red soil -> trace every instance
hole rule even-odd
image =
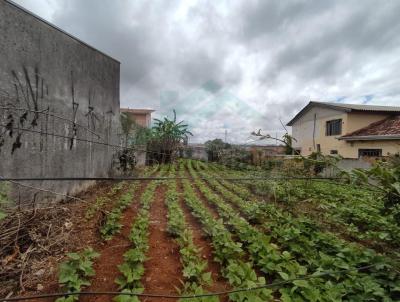
[[[179,258],[179,248],[172,238],[168,236],[167,229],[167,210],[164,199],[166,190],[165,186],[158,186],[155,193],[155,197],[150,210],[150,227],[148,260],[144,263],[145,269],[145,274],[142,279],[143,284],[145,289],[144,293],[155,293],[177,295],[176,288],[181,287],[182,273],[182,267]],[[175,300],[173,299],[150,298],[144,297],[141,301],[152,302],[170,302]]]
[[[100,213],[98,213],[91,218],[85,216],[87,209],[95,202],[97,197],[106,195],[116,183],[100,182],[78,196],[88,202],[87,203],[75,202],[62,205],[64,207],[69,209],[70,213],[64,220],[68,221],[71,225],[71,231],[68,235],[68,239],[63,247],[62,256],[44,256],[41,262],[41,267],[35,269],[43,268],[51,273],[39,278],[32,273],[26,276],[27,280],[25,287],[26,291],[23,296],[39,295],[43,293],[55,293],[61,291],[58,282],[58,267],[65,257],[66,252],[79,251],[89,246],[97,251],[101,251],[104,247],[99,237],[98,228],[100,217]],[[126,185],[122,190],[112,196],[113,201],[104,205],[103,211],[111,209],[118,198],[128,190]],[[55,298],[30,299],[29,301],[35,302],[54,301]],[[44,288],[40,291],[36,290],[37,284],[41,284]],[[63,217],[58,218],[63,220]]]
[[[115,235],[110,241],[106,241],[98,251],[100,253],[100,257],[96,261],[94,267],[95,275],[91,281],[91,285],[87,288],[83,290],[87,291],[118,291],[118,286],[114,281],[119,274],[118,265],[123,264],[123,254],[129,249],[130,245],[129,235],[131,227],[138,210],[139,204],[139,199],[145,188],[148,183],[143,183],[134,194],[135,203],[134,201],[124,212],[121,220],[122,226],[121,232]],[[101,296],[103,295],[96,296],[90,295],[92,296],[85,296],[80,298],[80,301],[95,302],[111,301],[113,299],[109,296]]]
[[[221,267],[219,263],[213,260],[213,250],[210,239],[206,235],[202,230],[202,226],[198,221],[191,213],[189,209],[185,204],[182,197],[180,203],[185,215],[186,222],[189,226],[192,232],[193,236],[193,240],[196,246],[201,248],[201,254],[202,258],[207,260],[208,264],[208,268],[212,275],[212,285],[206,290],[213,292],[228,290],[230,287],[221,274]],[[179,180],[178,185],[178,192],[183,192],[182,184]],[[227,301],[229,297],[225,296],[220,296],[221,301]]]

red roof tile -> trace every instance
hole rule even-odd
[[[355,131],[349,134],[342,136],[342,138],[350,137],[367,136],[383,136],[400,135],[400,115],[392,116],[380,121],[375,122],[365,127]]]

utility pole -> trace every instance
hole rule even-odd
[[[225,143],[227,143],[227,129],[225,129]]]

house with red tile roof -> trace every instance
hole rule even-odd
[[[323,154],[338,154],[346,158],[356,158],[368,156],[373,157],[377,157],[400,153],[400,107],[386,106],[361,105],[337,103],[316,102],[311,102],[301,110],[287,125],[292,127],[292,134],[295,139],[294,146],[302,155],[308,155],[314,152],[320,152]]]

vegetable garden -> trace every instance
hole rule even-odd
[[[66,254],[51,280],[46,283],[44,292],[53,293],[77,293],[72,295],[35,297],[34,301],[112,301],[125,302],[148,301],[394,301],[400,301],[400,266],[399,262],[400,228],[392,215],[382,215],[383,199],[379,192],[348,184],[338,184],[324,180],[316,181],[293,179],[279,180],[235,181],[228,178],[249,177],[249,172],[236,171],[221,165],[191,160],[179,160],[175,163],[162,165],[156,170],[143,171],[145,176],[160,176],[159,180],[127,181],[114,184],[108,193],[97,197],[87,207],[81,223],[85,225],[85,219],[98,218],[95,232],[97,241],[89,245],[84,244]],[[24,294],[25,298],[42,293],[32,291]],[[251,176],[259,176],[256,171]]]

